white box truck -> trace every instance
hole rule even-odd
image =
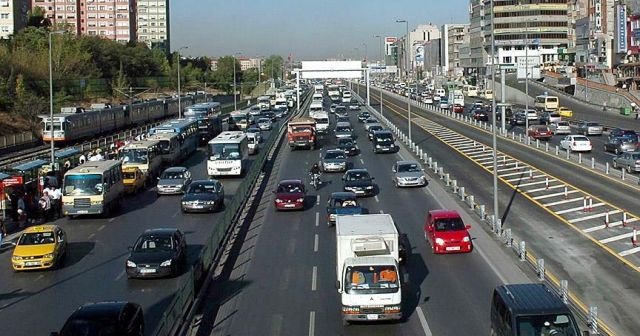
[[[402,299],[399,260],[400,241],[398,231],[391,216],[387,214],[338,216],[336,222],[336,229],[337,259],[336,264],[337,280],[336,285],[341,297],[343,324],[353,321],[397,320],[402,319]]]
[[[316,132],[319,134],[325,134],[328,132],[329,124],[330,124],[329,117],[328,113],[324,111],[321,108],[319,111],[315,111],[311,109],[309,114],[311,118],[313,118],[316,122]]]

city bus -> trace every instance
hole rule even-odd
[[[559,109],[559,100],[557,96],[541,95],[535,97],[535,108],[539,110],[554,110],[554,111]]]
[[[250,121],[250,116],[248,112],[244,111],[234,111],[230,113],[228,120],[228,131],[243,131],[249,127]]]
[[[161,133],[159,134],[154,134],[147,137],[147,140],[155,140],[159,142],[159,152],[161,159],[162,165],[167,166],[172,166],[180,162],[181,159],[180,146],[178,139],[178,134],[172,133]]]
[[[123,167],[136,167],[146,176],[148,181],[150,182],[158,176],[162,167],[162,160],[160,148],[160,141],[153,139],[148,140],[134,141],[122,147],[119,153],[119,157],[122,161]]]
[[[210,177],[228,175],[242,176],[246,168],[247,160],[249,153],[247,137],[245,133],[241,131],[228,131],[220,134],[208,143],[208,149],[207,172]]]
[[[186,108],[184,114],[185,117],[198,117],[203,115],[208,116],[221,114],[222,110],[220,102],[203,102],[205,103],[200,103],[192,105]]]
[[[64,215],[69,216],[86,215],[95,214],[109,216],[118,205],[124,193],[124,187],[122,175],[122,165],[120,160],[106,160],[104,161],[91,161],[83,164],[66,172],[64,176],[62,192],[62,210]]]
[[[221,111],[221,104],[216,102],[209,102],[205,103],[201,103],[190,106],[185,111],[184,116],[187,118],[191,118],[196,120],[198,124],[198,139],[199,145],[204,145],[222,131],[222,121],[220,117]]]
[[[268,96],[261,96],[257,98],[258,102],[258,106],[261,111],[266,111],[270,110],[270,97]]]
[[[176,134],[179,147],[179,160],[182,160],[188,157],[197,150],[198,142],[198,122],[194,119],[173,119],[173,120],[153,128],[149,132],[150,135],[163,134]]]
[[[462,91],[463,89],[463,94],[467,96],[468,97],[477,97],[478,95],[478,90],[477,86],[469,85],[464,85]]]

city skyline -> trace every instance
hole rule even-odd
[[[194,0],[170,1],[173,23],[171,29],[172,38],[171,45],[172,50],[185,46],[189,47],[183,54],[190,56],[204,56],[217,57],[239,53],[248,57],[266,56],[274,54],[286,57],[290,54],[296,59],[356,58],[365,57],[365,48],[369,59],[379,58],[379,40],[373,35],[400,36],[405,34],[405,26],[394,22],[398,19],[409,20],[410,30],[421,24],[465,23],[469,21],[468,0],[451,0],[445,5],[436,0],[404,0],[391,3],[378,0],[341,1],[327,0],[322,2],[283,0],[277,2],[262,0],[241,0],[230,2],[205,2]]]

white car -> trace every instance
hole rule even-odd
[[[423,96],[422,101],[425,104],[433,104],[433,97],[429,95],[427,96]]]
[[[592,149],[592,145],[590,140],[586,136],[580,135],[568,135],[560,141],[560,147],[567,150],[571,152],[590,152]]]
[[[554,135],[563,134],[571,134],[571,130],[570,125],[568,122],[564,121],[558,121],[560,122],[555,122],[551,123],[548,127],[552,131]]]
[[[439,103],[439,107],[442,109],[449,109],[449,104],[447,100],[441,99]]]
[[[272,123],[270,119],[268,118],[259,118],[257,122],[257,124],[260,130],[271,130],[272,126]]]

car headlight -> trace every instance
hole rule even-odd
[[[171,266],[172,260],[170,259],[168,260],[167,260],[161,263],[160,266],[162,267],[166,267]]]
[[[384,309],[386,313],[396,312],[400,312],[401,310],[401,306],[399,305],[392,305],[390,306],[385,306]]]
[[[13,255],[12,260],[18,261],[22,260],[22,257],[20,256],[14,256]]]
[[[304,202],[304,198],[299,198],[295,201],[300,202]]]
[[[376,147],[377,148],[381,148],[381,145],[377,144]]]
[[[373,189],[375,187],[371,186],[367,186],[366,189],[369,190]]]
[[[215,205],[215,201],[206,201],[205,204],[210,205]]]
[[[441,238],[436,238],[435,243],[438,245],[442,245],[444,244],[444,240]]]
[[[50,253],[43,255],[43,258],[46,259],[50,259],[54,257],[54,254],[53,253]]]
[[[277,203],[281,203],[284,201],[280,199],[276,199],[275,202]]]
[[[187,201],[182,201],[182,205],[188,205],[189,202]]]
[[[131,268],[135,268],[138,266],[135,263],[129,260],[127,260],[126,265],[126,266]]]
[[[469,236],[465,236],[462,241],[465,242],[469,242],[470,241],[470,237]]]

